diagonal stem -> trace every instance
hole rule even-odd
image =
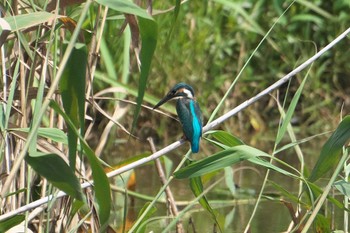
[[[295,75],[301,71],[333,47],[347,36],[350,32],[350,28],[349,28],[341,34],[326,46],[313,56],[282,78],[255,96],[244,102],[222,116],[218,118],[212,122],[203,127],[203,132],[206,132],[216,127],[228,119],[257,101],[261,98],[277,88],[289,80]],[[109,178],[120,174],[154,160],[186,143],[183,139],[177,141],[158,151],[147,157],[141,159],[106,174]],[[0,216],[0,221],[8,218],[12,216],[37,207],[41,205],[46,203],[54,197],[49,196],[44,198],[43,198],[29,204],[21,207],[13,211],[7,213]],[[82,188],[86,188],[91,186],[94,183],[90,181],[82,183]],[[56,197],[62,197],[66,195],[62,190]],[[2,189],[1,196],[7,192]],[[48,106],[43,104],[43,108]],[[22,160],[25,154],[23,154]]]

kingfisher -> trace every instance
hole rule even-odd
[[[167,95],[154,106],[153,109],[157,108],[168,101],[172,99],[177,99],[176,106],[176,110],[182,126],[185,137],[189,141],[191,145],[191,149],[193,153],[198,153],[199,149],[199,145],[202,134],[202,114],[198,104],[194,96],[194,91],[191,86],[184,83],[177,83],[167,94]]]

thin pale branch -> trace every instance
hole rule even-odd
[[[312,63],[346,37],[350,32],[350,28],[345,31],[330,43],[309,59],[303,63],[295,69],[279,80],[255,96],[244,102],[222,116],[218,118],[212,122],[203,127],[203,132],[213,129],[228,119],[236,114],[254,103],[264,96],[268,94],[289,80],[295,75]],[[109,178],[120,174],[154,160],[184,144],[185,140],[181,139],[164,148],[149,156],[141,159],[106,174]],[[0,216],[0,221],[8,218],[17,214],[30,210],[46,203],[54,197],[50,195],[50,196],[40,199],[27,205],[21,207],[13,211],[7,213]],[[82,188],[86,188],[92,186],[93,182],[89,181],[89,182],[82,183]],[[56,197],[57,198],[62,197],[66,195],[64,192],[60,191]]]

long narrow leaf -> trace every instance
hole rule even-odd
[[[211,207],[208,200],[204,194],[199,200],[199,202],[204,209],[208,211],[213,219],[219,227],[220,231],[223,232],[222,230],[224,226],[224,219],[220,216],[218,212]],[[190,186],[193,193],[196,197],[202,195],[203,191],[203,186],[202,182],[201,177],[192,177],[194,178],[190,178]],[[187,165],[191,164],[191,163],[188,159],[187,161]]]
[[[53,14],[43,11],[39,12],[35,12],[26,14],[22,14],[14,16],[8,16],[3,18],[8,22],[11,27],[12,31],[15,31],[25,29],[42,24],[43,23],[49,22],[53,20],[56,16],[57,15]],[[62,16],[57,16],[60,17]]]
[[[340,123],[335,131],[327,141],[324,145],[321,151],[319,158],[316,163],[313,169],[309,178],[307,179],[311,182],[314,182],[323,176],[332,169],[333,169],[335,165],[339,162],[341,154],[342,148],[350,138],[350,116],[346,116]]]
[[[80,134],[83,134],[84,130],[84,122],[85,100],[85,83],[86,77],[87,55],[87,50],[85,45],[77,43],[72,51],[64,72],[60,81],[59,86],[62,99],[63,106],[65,111],[74,124],[75,128],[80,128]],[[69,162],[72,170],[76,169],[75,168],[77,147],[77,137],[73,131],[75,131],[70,127],[68,127],[68,134],[69,156]]]
[[[140,57],[141,65],[141,72],[139,82],[138,94],[137,99],[137,105],[134,114],[133,122],[131,132],[135,128],[141,108],[141,104],[142,104],[146,88],[148,77],[149,72],[151,67],[152,58],[156,47],[158,31],[156,22],[155,21],[139,17],[138,16],[141,37],[142,45]]]
[[[62,130],[55,128],[39,128],[38,131],[38,136],[47,138],[48,139],[53,140],[53,141],[62,143],[67,144],[67,136]],[[29,133],[30,128],[10,128],[9,131],[17,131],[27,133]]]
[[[241,146],[236,146],[223,151],[217,153],[211,156],[195,162],[185,167],[174,173],[174,176],[179,179],[196,177],[221,169],[227,166],[230,166],[238,162],[246,160],[254,157],[260,154],[246,153],[238,148]]]
[[[210,135],[211,135],[218,141],[227,146],[231,147],[239,145],[243,145],[244,144],[241,139],[238,138],[228,132],[220,130],[216,130],[214,131],[210,131],[206,133]]]
[[[278,172],[285,175],[295,178],[297,178],[297,176],[264,160],[259,157],[272,157],[264,152],[255,148],[245,145],[239,145],[225,150],[217,153],[211,156],[195,162],[185,167],[174,173],[174,177],[181,179],[186,178],[190,178],[204,175],[211,172],[230,166],[241,161],[247,160],[253,163],[258,165]]]
[[[135,4],[131,1],[121,0],[96,0],[97,3],[107,6],[112,9],[113,9],[122,13],[126,13],[134,15],[147,19],[152,20],[152,18],[146,11]]]
[[[275,144],[278,145],[281,141],[284,135],[291,120],[296,107],[301,95],[303,89],[308,77],[310,77],[307,75],[302,82],[294,96],[283,119],[282,125],[281,126],[278,131]]]
[[[98,214],[101,226],[101,231],[103,231],[107,226],[109,220],[111,207],[111,194],[109,182],[107,177],[99,160],[93,151],[85,141],[83,137],[79,134],[78,130],[75,128],[74,124],[66,114],[62,110],[56,102],[50,101],[50,106],[59,114],[63,117],[66,123],[70,125],[74,131],[77,137],[79,137],[82,147],[89,161],[91,167],[94,184],[95,195],[96,201],[98,205]]]
[[[138,226],[135,230],[135,232],[143,233],[146,232],[146,224],[145,226],[144,222],[145,224],[156,211],[158,209],[154,206],[150,206],[150,202],[147,202],[142,208],[139,213],[138,216],[138,217],[142,217],[141,216],[148,207],[150,207],[150,210],[149,210],[144,218],[142,218],[142,220]]]

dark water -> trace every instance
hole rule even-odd
[[[223,180],[214,190],[209,192],[207,196],[209,201],[213,201],[212,206],[215,209],[226,219],[224,232],[243,232],[252,214],[255,203],[266,173],[266,169],[254,165],[248,162],[243,162],[233,166],[233,170],[239,170],[234,176],[234,181],[239,187],[236,194],[232,196]],[[287,197],[281,196],[281,193],[268,182],[264,190],[264,196],[268,197],[261,200],[254,218],[251,225],[251,232],[267,233],[280,232],[286,231],[292,220],[288,209],[280,200],[290,201]],[[135,169],[136,177],[136,192],[138,192],[151,197],[156,195],[161,186],[157,172],[153,164],[149,164]],[[209,215],[200,205],[196,205],[184,215],[183,222],[186,232],[193,232],[193,227],[197,232],[208,233],[215,232],[214,222]],[[170,185],[176,201],[180,202],[187,201],[191,201],[194,197],[189,187],[188,180],[174,180]],[[157,210],[151,217],[163,216],[164,218],[157,218],[148,223],[146,232],[160,232],[169,224],[169,220],[165,218],[168,214],[164,204],[156,204]],[[297,196],[299,185],[298,181],[275,172],[271,171],[269,177],[269,181],[273,181],[295,196]],[[135,198],[133,205],[128,204],[128,214],[127,223],[131,224],[137,217],[138,213],[144,205],[146,201]],[[292,149],[286,153],[277,155],[279,159],[283,160],[300,171],[300,164],[298,158]],[[177,166],[188,147],[184,147],[166,156],[173,162],[173,168]],[[115,212],[116,218],[115,225],[120,226],[123,214],[124,196],[119,196],[117,201],[119,206]],[[309,147],[304,155],[305,163],[309,166],[317,161],[318,152],[313,153]],[[342,211],[336,207],[335,220],[336,228],[341,229],[343,222]],[[223,171],[208,183],[206,186],[225,175]],[[110,154],[117,160],[120,152],[114,151]],[[147,147],[142,147],[142,151],[147,150]],[[292,202],[293,207],[296,208],[296,203]],[[179,206],[180,211],[185,206]],[[124,157],[127,153],[122,153]]]

